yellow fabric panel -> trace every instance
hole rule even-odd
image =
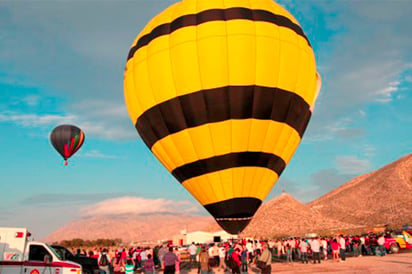
[[[256,83],[259,83],[259,85],[270,87],[279,87],[279,73],[280,67],[277,63],[280,57],[281,51],[281,43],[279,39],[271,36],[262,36],[256,36]],[[269,26],[271,25],[265,24],[258,24],[261,25]]]
[[[129,99],[126,102],[129,113],[132,120],[133,124],[135,124],[138,118],[144,110],[146,110],[155,104],[156,104],[152,94],[152,83],[149,79],[149,75],[147,67],[147,62],[143,61],[138,64],[138,66],[134,66],[127,69],[127,73],[128,77],[125,77],[125,82],[127,83],[125,93],[125,97]]]
[[[126,63],[126,68],[128,68],[133,67],[138,65],[142,62],[146,62],[148,55],[148,48],[150,47],[144,46],[146,47],[142,47],[137,51],[136,51],[132,58]],[[159,41],[162,42],[162,40]],[[164,40],[163,43],[165,43]]]
[[[244,188],[244,180],[245,172],[246,168],[243,168],[239,167],[237,168],[233,168],[229,169],[226,171],[224,172],[231,172],[232,174],[233,181],[232,182],[232,189],[237,188],[235,187],[239,188],[239,185],[241,185],[240,189],[242,190],[242,194],[247,194],[239,197],[247,197],[248,193],[249,195],[250,189],[250,187],[249,186],[253,184],[247,185]],[[220,171],[223,172],[225,171]]]
[[[249,133],[249,140],[248,151],[262,151],[263,144],[266,137],[266,135],[269,125],[272,121],[270,120],[262,121],[253,119],[252,121],[251,130]],[[277,122],[278,126],[279,124],[282,129],[284,124]]]
[[[187,94],[188,90],[196,91],[202,89],[199,70],[199,58],[196,43],[196,27],[190,27],[184,32],[177,31],[169,36],[171,48],[170,49],[170,61],[172,64],[173,78],[177,96]],[[164,100],[169,99],[171,95],[165,94]]]
[[[252,125],[253,119],[246,119],[241,122],[237,120],[233,120],[232,123],[231,146],[233,152],[247,151],[250,137],[250,133]]]
[[[269,193],[271,188],[278,179],[278,175],[273,171],[266,168],[256,167],[236,167],[192,178],[186,181],[182,185],[203,205],[205,205],[222,201],[233,198],[250,197],[258,198],[263,201]]]
[[[180,166],[185,164],[188,163],[184,161],[181,156],[179,151],[185,147],[181,148],[181,147],[177,148],[174,142],[176,138],[172,138],[173,134],[168,136],[162,139],[163,143],[157,142],[156,144],[158,145],[152,147],[151,151],[152,151],[155,156],[159,159],[159,161],[167,167],[168,167],[169,172],[176,168],[176,166]],[[180,139],[184,139],[186,137],[186,133],[184,136]],[[183,131],[179,132],[183,134]]]
[[[280,176],[273,176],[273,173],[264,173],[259,179],[261,180],[257,182],[260,182],[258,189],[256,191],[259,193],[266,196],[262,196],[263,198],[262,202],[267,196],[276,183],[279,177]]]
[[[300,139],[296,134],[295,130],[290,130],[290,127],[286,125],[280,128],[277,124],[271,123],[267,131],[266,137],[263,143],[263,147],[264,147],[271,151],[276,151],[281,157],[287,165],[290,160],[291,155],[292,156],[298,145],[300,141]]]
[[[315,100],[317,95],[316,89],[317,83],[316,73],[316,68],[315,66],[311,67],[309,65],[308,70],[306,73],[310,76],[309,77],[306,92],[308,100],[310,100],[309,102],[310,108],[313,108],[315,104]],[[315,64],[315,58],[313,52],[312,52],[310,56],[310,62],[314,64]]]
[[[182,164],[183,160],[180,157],[179,151],[177,151],[175,145],[167,146],[168,144],[167,143],[159,145],[156,149],[156,153],[153,153],[158,160],[167,168],[165,169],[171,170],[173,167],[175,163],[180,161]],[[170,154],[172,152],[175,154]]]
[[[259,168],[256,169],[246,169],[248,170],[245,170],[249,172],[249,177],[247,173],[248,172],[245,172],[244,181],[244,187],[242,195],[250,195],[251,191],[253,193],[261,193],[261,197],[263,197],[262,201],[265,199],[270,190],[266,192],[262,192],[262,186],[267,185],[273,185],[277,179],[278,175],[274,180],[273,177],[274,172],[257,172],[261,169]],[[254,183],[249,183],[249,182],[253,182]]]
[[[176,151],[178,151],[180,157],[179,158],[180,160],[181,158],[184,163],[186,163],[191,160],[198,157],[197,153],[193,144],[191,136],[190,137],[189,132],[184,132],[184,130],[180,136],[179,134],[179,138],[176,138],[176,136],[171,136],[172,141],[173,139],[173,144],[176,148]]]
[[[295,152],[295,151],[299,145],[301,140],[299,139],[289,138],[288,140],[288,144],[285,148],[284,153],[284,159],[287,165],[290,161]],[[286,149],[286,148],[290,148],[291,149]],[[292,149],[293,148],[295,149]]]
[[[188,192],[202,204],[204,203],[202,202],[208,201],[217,200],[216,197],[215,193],[211,185],[207,174],[203,176],[197,177],[196,184],[193,184],[183,185]]]
[[[200,25],[195,26],[191,27],[195,30],[196,36],[196,40],[200,40],[207,39],[207,38],[221,36],[226,37],[228,32],[227,31],[226,21],[211,21],[209,22],[200,24]]]
[[[196,151],[199,160],[200,159],[204,159],[210,157],[210,155],[215,155],[215,150],[213,140],[212,140],[210,127],[208,125],[204,125],[202,126],[197,127],[196,126],[197,130],[186,130],[189,136],[190,134],[191,138],[191,141]],[[180,135],[181,134],[177,133],[175,134],[169,136],[171,137],[176,139],[180,139]],[[152,150],[154,151],[155,147],[153,146]],[[169,138],[170,137],[168,136],[163,139]],[[191,161],[195,158],[188,160]]]
[[[134,77],[135,90],[129,92],[135,93],[138,98],[141,111],[144,111],[157,104],[153,96],[153,80],[149,72],[148,67],[148,60],[137,64],[139,65],[134,67],[132,76],[130,77]],[[138,117],[140,116],[138,113],[134,114]],[[137,119],[132,122],[136,123]]]
[[[198,69],[200,72],[201,83],[203,89],[207,89],[225,86],[229,84],[228,75],[229,77],[229,72],[232,68],[228,66],[227,36],[214,36],[206,39],[202,39],[197,41],[197,46],[199,61],[199,65]],[[192,90],[186,90],[185,93],[189,93],[197,90],[190,89]],[[202,24],[199,29],[207,27],[207,24]]]
[[[206,159],[214,156],[237,152],[253,151],[271,153],[280,157],[287,163],[300,141],[300,136],[293,128],[286,124],[269,120],[246,119],[244,120],[230,120],[202,125],[197,127],[191,128],[169,135],[155,143],[152,148],[152,152],[156,155],[159,160],[167,166],[169,171],[188,163],[194,162],[201,159]],[[166,159],[167,154],[171,162],[162,159]],[[231,141],[236,139],[236,145]],[[197,149],[193,153],[193,147]],[[192,137],[190,141],[188,135]],[[181,157],[184,153],[184,159]],[[251,130],[247,129],[251,126]]]
[[[215,197],[215,199],[220,201],[225,199],[225,197],[230,196],[232,196],[230,194],[231,188],[225,188],[229,186],[227,185],[223,185],[222,182],[221,177],[219,172],[214,172],[207,174],[209,184],[212,190]],[[226,191],[228,194],[225,195]]]
[[[297,45],[282,41],[281,44],[281,48],[280,61],[278,58],[279,74],[278,86],[285,90],[292,91],[296,90],[297,81],[298,75],[300,51]],[[307,103],[310,102],[304,98]]]
[[[256,82],[256,48],[255,43],[256,40],[254,22],[243,20],[232,20],[226,22],[228,34],[227,39],[229,70],[229,83],[232,85],[241,85],[245,83],[252,84]]]
[[[152,95],[155,100],[155,105],[156,105],[166,100],[165,98],[169,99],[177,96],[176,95],[174,75],[172,75],[171,62],[170,55],[169,51],[165,51],[157,52],[154,54],[151,53],[151,47],[149,47],[148,52],[148,63],[149,77],[152,88]],[[153,104],[149,107],[155,106]]]
[[[245,168],[244,173],[243,179],[241,184],[240,186],[242,187],[236,187],[237,191],[236,195],[239,197],[243,197],[240,195],[246,195],[246,197],[253,195],[255,195],[251,197],[254,197],[260,193],[257,190],[259,185],[266,183],[258,180],[257,179],[262,176],[262,173],[267,173],[265,172],[261,172],[262,167],[257,167],[255,168]],[[265,197],[261,200],[263,201]],[[273,171],[270,173],[274,173]]]
[[[307,51],[300,51],[299,54],[299,65],[297,68],[297,72],[299,76],[296,83],[295,82],[296,93],[298,94],[307,100],[306,102],[310,103],[313,101],[309,101],[314,97],[312,97],[315,92],[314,91],[309,89],[309,79],[314,76],[310,74],[311,68],[310,70],[311,62],[310,57]]]
[[[127,108],[128,113],[134,125],[137,119],[137,113],[141,113],[141,108],[140,108],[137,95],[135,88],[134,78],[132,77],[125,77],[124,80],[124,90],[127,91],[125,90],[131,91],[129,92],[124,92],[124,97]],[[133,69],[134,68],[130,67],[129,70]],[[128,72],[132,74],[132,72],[130,71]],[[136,92],[130,92],[134,90]]]
[[[206,125],[209,126],[211,136],[215,152],[222,151],[231,151],[231,138],[228,137],[232,135],[231,128],[232,120],[227,120],[226,123],[222,122],[210,123]]]
[[[297,72],[299,76],[296,85],[297,94],[299,94],[308,103],[310,107],[314,106],[315,102],[314,102],[316,94],[316,72],[315,59],[313,51],[300,51],[300,64]]]
[[[211,185],[212,184],[220,185],[221,189],[221,196],[216,195],[216,199],[221,199],[228,196],[232,196],[237,197],[236,188],[234,188],[233,173],[228,171],[229,172],[213,172],[212,176],[219,176],[215,178],[219,180],[216,181],[210,181]],[[221,182],[218,184],[214,183],[216,182]]]

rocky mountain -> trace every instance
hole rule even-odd
[[[412,202],[412,154],[409,154],[390,164],[370,173],[359,176],[337,188],[329,193],[315,200],[308,204],[313,210],[323,215],[333,219],[355,224],[370,226],[380,224],[399,225],[412,222],[412,216],[411,212]]]
[[[55,231],[44,240],[47,242],[52,242],[64,240],[70,240],[76,238],[87,240],[104,239],[114,239],[119,238],[126,242],[135,242],[164,240],[172,239],[174,235],[179,234],[181,230],[186,229],[187,231],[206,230],[219,230],[212,217],[206,216],[183,215],[175,214],[152,214],[148,215],[124,215],[91,217],[73,221]]]
[[[338,229],[344,229],[353,228],[354,225],[342,222],[323,216],[306,205],[300,202],[288,194],[284,193],[279,196],[265,203],[259,210],[251,222],[242,233],[242,236],[247,237],[254,237],[254,236],[266,238],[284,236],[292,236],[290,235],[301,236],[310,233],[326,233],[335,231]]]

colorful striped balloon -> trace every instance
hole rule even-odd
[[[67,159],[73,155],[79,150],[83,143],[85,138],[84,132],[79,128],[75,126],[71,125],[60,125],[53,129],[50,135],[51,142],[54,147],[64,159],[64,164],[67,165]]]
[[[250,221],[288,163],[301,140],[309,121],[320,84],[320,78],[317,73],[314,54],[308,39],[294,17],[279,5],[270,0],[249,1],[241,0],[184,0],[171,6],[151,20],[134,41],[128,55],[124,77],[124,94],[130,117],[142,139],[157,158],[190,193],[198,200],[226,231],[233,234],[241,232]]]

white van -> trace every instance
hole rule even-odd
[[[82,270],[81,265],[70,261],[66,261],[58,254],[48,244],[39,242],[31,242],[27,239],[31,235],[26,228],[12,228],[0,227],[0,274],[40,274],[44,273],[51,274],[81,274]]]

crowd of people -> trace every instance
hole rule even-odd
[[[179,273],[182,267],[186,269],[197,269],[199,273],[227,272],[236,273],[247,273],[251,267],[260,269],[260,273],[270,273],[272,268],[272,262],[282,262],[291,263],[296,262],[308,264],[310,259],[314,264],[320,263],[325,260],[334,260],[338,262],[345,262],[347,255],[354,257],[369,255],[377,255],[384,256],[386,252],[384,234],[376,236],[365,235],[361,236],[349,236],[337,235],[333,237],[317,237],[305,238],[293,237],[266,241],[250,240],[245,239],[236,241],[221,243],[199,244],[193,243],[185,249],[166,245],[151,247],[139,247],[112,249],[103,248],[87,251],[78,249],[76,255],[89,256],[97,259],[101,273],[114,274],[154,273],[160,271],[167,273]],[[184,265],[182,258],[184,253]]]
[[[273,240],[268,242],[270,249],[275,257],[279,258],[286,257],[286,262],[290,263],[297,260],[303,263],[308,263],[308,255],[309,253],[314,263],[321,263],[321,260],[328,260],[329,258],[341,262],[345,261],[348,254],[354,257],[369,255],[378,255],[383,256],[386,254],[384,233],[378,236],[374,235],[348,236],[338,235],[334,237],[327,237],[299,238],[293,238]]]
[[[122,247],[118,249],[113,249],[103,248],[97,249],[95,248],[89,251],[77,249],[76,256],[88,256],[96,259],[100,270],[102,274],[133,274],[137,272],[152,273],[159,269],[163,269],[164,273],[172,273],[179,272],[180,261],[180,251],[176,248],[164,245],[162,246],[157,246],[153,248],[147,247],[126,248]]]

